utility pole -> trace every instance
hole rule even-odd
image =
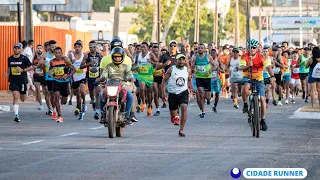
[[[120,14],[120,0],[115,0],[114,18],[113,27],[113,37],[118,36],[119,32],[119,28]]]
[[[198,14],[199,10],[199,0],[196,0],[195,16],[195,20],[194,24],[195,22],[194,37],[194,42],[198,42],[199,41],[198,36],[199,38],[199,12]]]
[[[262,28],[261,17],[262,5],[261,0],[259,0],[259,43],[261,40],[261,30]]]
[[[161,32],[161,19],[160,4],[160,0],[156,0],[159,2],[157,4],[158,14],[157,29],[157,34],[158,32],[157,39],[157,40],[160,46],[160,40],[161,36],[160,38]]]
[[[219,30],[218,23],[218,0],[215,0],[215,21],[214,25],[215,27],[214,38],[215,36],[214,41],[216,46],[219,47],[218,42],[218,28]]]
[[[17,9],[18,23],[18,37],[20,43],[22,41],[21,26],[21,15],[20,6],[20,2],[17,2]]]
[[[240,29],[239,24],[240,26],[239,19],[239,0],[236,0],[236,5],[235,20],[235,45],[237,45],[238,47],[239,43],[240,35],[240,31],[239,31]]]
[[[158,10],[157,6],[158,8],[157,4],[158,0],[153,0],[154,9],[153,11],[153,15],[152,30],[152,42],[156,42],[157,36],[157,22],[158,18],[157,17]]]
[[[304,47],[303,46],[303,39],[302,32],[302,28],[300,28],[300,48]],[[302,17],[302,0],[299,0],[299,5],[300,17]]]
[[[24,40],[29,41],[34,39],[33,32],[33,21],[32,4],[32,0],[24,0]]]
[[[272,17],[274,17],[275,16],[276,4],[276,0],[273,0],[273,11],[272,16],[270,14],[270,24],[272,24],[271,21],[272,21]],[[272,41],[274,41],[273,37],[274,31],[274,29],[270,26],[271,33],[272,37]]]

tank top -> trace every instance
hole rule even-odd
[[[237,59],[233,59],[235,58],[231,57],[230,66],[230,71],[232,80],[233,79],[241,79],[242,77],[242,71],[237,70],[236,67],[240,67],[240,57]]]
[[[34,71],[34,76],[44,76],[45,71],[44,70],[43,68],[36,68]],[[36,66],[37,66],[40,60],[39,56],[37,55],[36,54],[33,61],[33,65]]]
[[[211,70],[211,66],[209,62],[207,54],[206,55],[205,53],[203,58],[200,58],[197,54],[196,57],[195,63],[196,69],[196,78],[211,78],[212,76],[212,74],[211,74],[207,76],[206,73]]]
[[[94,56],[89,53],[88,54],[88,58],[86,62],[87,63],[89,63],[93,61],[96,62],[88,67],[87,68],[87,77],[90,78],[97,78],[99,75],[99,69],[101,58],[100,59],[100,55],[97,51],[96,54]]]
[[[270,78],[270,76],[269,72],[268,72],[266,67],[264,67],[263,74],[263,78],[265,79]],[[269,56],[267,56],[265,60],[270,62],[268,63],[271,64],[271,57]]]
[[[174,66],[173,64],[172,69],[171,75],[170,77],[167,84],[167,91],[172,94],[177,94],[177,95],[187,90],[188,88],[188,76],[189,76],[187,67],[185,66],[184,65],[183,69],[178,69],[175,64]]]
[[[299,79],[300,78],[299,75],[299,67],[297,68],[293,67],[291,74],[291,78],[295,79]],[[292,60],[291,62],[292,66],[296,65],[298,61],[296,60]]]
[[[51,81],[53,80],[52,76],[49,75],[49,73],[50,63],[53,58],[55,58],[55,56],[50,54],[49,52],[46,53],[45,64],[45,72],[46,70],[45,76],[45,80],[51,80]]]
[[[309,73],[309,68],[306,68],[305,65],[306,61],[307,62],[310,57],[310,54],[307,58],[303,55],[301,55],[301,59],[300,64],[301,65],[299,71],[299,73]]]
[[[212,77],[211,77],[213,81],[214,79],[214,81],[218,79],[219,79],[219,69],[218,71],[219,67],[218,67],[217,69],[212,72]],[[218,66],[220,65],[219,64],[215,59],[214,63],[217,67]]]
[[[69,68],[68,69],[65,63],[64,59],[60,59],[62,60],[53,60],[50,62],[52,67],[52,76],[54,81],[61,82],[69,82],[69,78],[65,80],[62,77],[66,74],[68,74]]]
[[[142,57],[142,53],[141,52],[138,56],[138,63],[137,61],[139,68],[138,75],[150,75],[148,76],[152,75],[153,77],[153,65],[150,63],[149,63],[147,59],[151,58],[150,57],[150,52],[148,52],[145,57]]]
[[[320,76],[320,61],[318,61],[314,58],[312,58],[312,64],[310,66],[310,70],[309,74],[314,78],[318,78],[319,80]]]
[[[76,69],[76,71],[74,75],[73,76],[73,82],[76,82],[86,78],[86,69],[80,69],[80,66],[82,62],[84,57],[84,53],[83,52],[80,58],[81,59],[76,59],[73,52],[72,54],[71,52],[72,60],[73,62],[75,59],[75,63],[74,61],[73,65]]]

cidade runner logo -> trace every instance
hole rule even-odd
[[[238,168],[235,168],[231,169],[230,173],[231,177],[233,177],[235,179],[239,178],[241,175],[241,170]]]

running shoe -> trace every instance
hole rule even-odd
[[[181,129],[179,131],[179,136],[184,137],[185,137],[184,131]]]
[[[277,104],[276,100],[273,100],[273,105],[276,106],[277,106]]]
[[[15,115],[14,120],[14,121],[18,123],[19,121],[20,123],[20,119],[19,115]]]
[[[82,112],[84,112],[85,113],[87,109],[87,108],[86,104],[82,104]]]
[[[243,109],[242,108],[243,113],[249,113],[248,106],[248,104],[244,104]]]
[[[216,107],[212,107],[212,111],[216,113],[217,113],[217,111]]]
[[[146,108],[146,104],[142,104],[141,109],[141,110],[139,111],[144,112],[145,108]]]
[[[83,120],[84,113],[82,111],[78,116],[78,120]]]
[[[292,104],[295,104],[295,99],[292,99]]]
[[[79,115],[80,111],[77,107],[74,113],[74,115],[77,115],[75,116]]]
[[[174,119],[174,125],[179,125],[180,124],[180,120],[179,116],[176,116]]]
[[[161,108],[167,108],[167,105],[164,103]]]
[[[57,118],[57,112],[53,112],[52,115],[52,120],[56,120]]]
[[[277,105],[280,106],[282,106],[282,102],[280,101],[278,101]]]
[[[95,112],[94,119],[98,120],[99,118],[99,113],[97,112]]]
[[[234,103],[233,107],[237,109],[239,108],[239,104],[235,103]]]
[[[49,109],[46,113],[46,115],[52,116],[52,112],[53,113],[51,109]]]
[[[155,111],[157,112],[153,115],[155,116],[159,116],[160,115],[160,111]]]
[[[63,120],[62,116],[59,116],[56,121],[58,123],[62,123],[63,121]]]
[[[268,128],[264,119],[262,122],[261,120],[261,130],[263,131],[267,131]]]
[[[151,116],[152,112],[152,108],[150,106],[147,110],[147,116]]]
[[[287,98],[285,101],[285,104],[289,104],[289,100]]]
[[[72,105],[72,101],[70,99],[68,105]]]
[[[204,118],[205,116],[205,112],[202,112],[200,116],[200,118]]]

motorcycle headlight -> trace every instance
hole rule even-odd
[[[108,96],[116,96],[118,91],[118,86],[109,86],[111,87],[107,87],[107,92]]]

